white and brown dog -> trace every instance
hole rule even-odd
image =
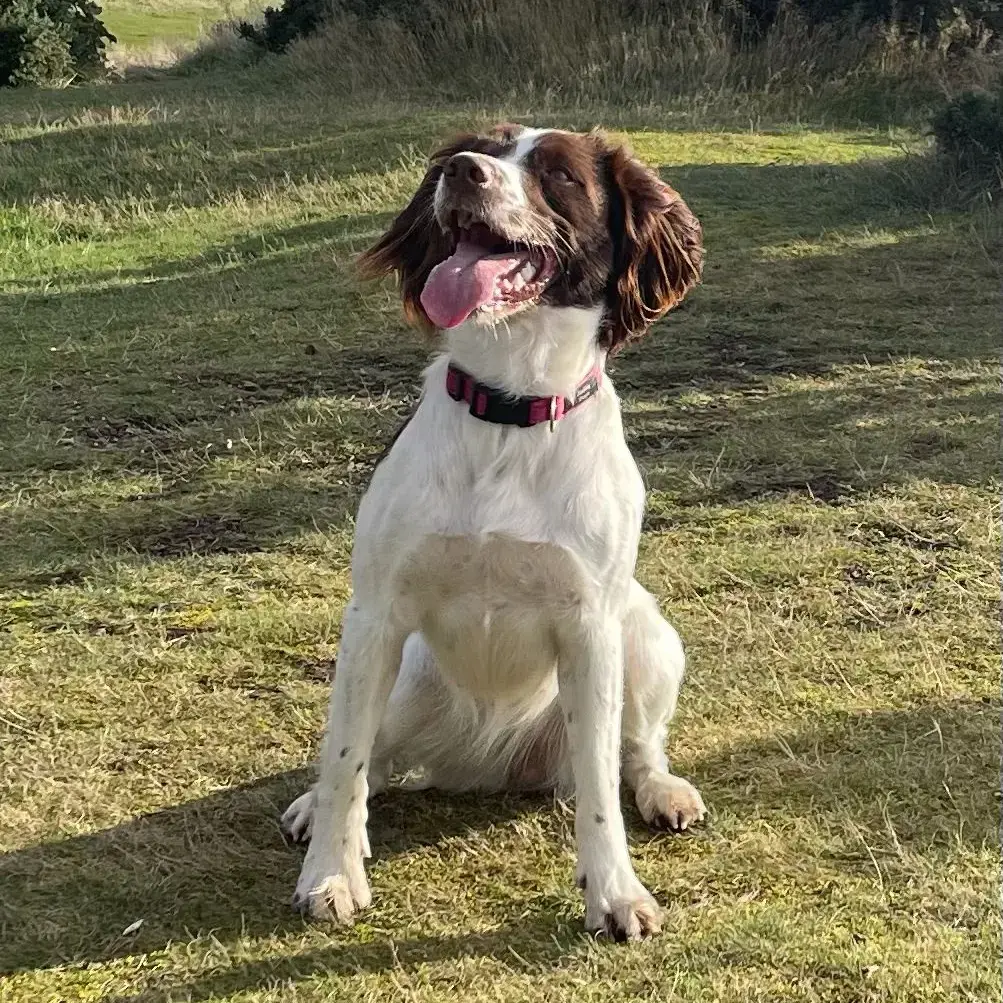
[[[699,223],[676,192],[626,151],[598,135],[502,126],[489,134],[463,136],[433,156],[418,192],[360,264],[367,275],[397,274],[406,315],[427,328],[444,331],[445,351],[427,368],[420,404],[376,469],[358,512],[352,567],[353,596],[346,612],[317,784],[288,808],[283,824],[294,837],[311,837],[294,902],[313,917],[348,921],[372,899],[362,861],[368,854],[366,797],[384,786],[392,769],[423,772],[426,785],[452,790],[562,787],[576,791],[577,884],[585,891],[587,928],[620,939],[634,939],[659,930],[660,908],[632,871],[619,799],[621,772],[648,824],[683,830],[706,811],[696,788],[670,772],[663,744],[685,667],[679,638],[634,576],[644,499],[642,480],[624,439],[618,398],[603,368],[608,357],[672,308],[700,278],[703,255]]]

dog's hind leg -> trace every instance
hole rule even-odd
[[[667,726],[674,713],[685,666],[685,658],[678,634],[661,616],[655,599],[637,583],[632,581],[630,608],[624,622],[625,683],[621,749],[623,779],[634,790],[637,805],[646,823],[656,827],[680,831],[703,819],[706,809],[698,790],[686,780],[671,773],[665,749]]]
[[[450,703],[449,695],[438,671],[434,655],[422,635],[416,632],[409,636],[404,647],[400,673],[388,702],[374,745],[369,774],[370,794],[378,794],[386,788],[391,772],[402,772],[425,766],[421,752],[430,732],[439,734]]]

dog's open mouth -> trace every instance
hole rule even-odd
[[[433,269],[421,293],[421,304],[435,326],[445,329],[458,326],[476,311],[483,311],[486,318],[499,318],[538,300],[556,271],[556,257],[550,249],[529,244],[518,245],[495,233],[482,222],[455,229],[456,246],[452,255]]]

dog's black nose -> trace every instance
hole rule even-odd
[[[475,187],[485,188],[490,185],[497,174],[492,167],[476,155],[467,153],[461,153],[453,156],[446,164],[444,170],[444,175],[451,183],[468,184]]]

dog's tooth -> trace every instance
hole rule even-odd
[[[512,283],[513,288],[518,291],[524,288],[526,281],[521,271],[517,273]]]
[[[527,260],[521,268],[518,274],[526,281],[531,281],[535,274],[536,270],[532,260]]]

